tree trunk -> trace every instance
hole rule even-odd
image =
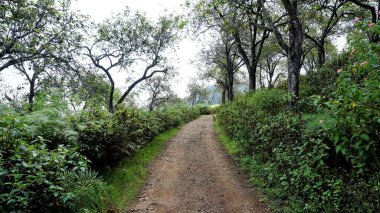
[[[103,70],[106,74],[110,82],[111,86],[109,95],[108,106],[108,111],[112,113],[114,113],[114,109],[113,100],[114,96],[115,84],[113,79],[108,70]]]
[[[292,108],[299,97],[299,78],[300,72],[302,65],[302,55],[303,51],[302,46],[304,37],[303,32],[302,25],[298,17],[297,8],[297,3],[289,0],[282,0],[290,19],[289,22],[289,45],[287,50],[288,72],[288,91],[293,97],[292,101],[289,103]]]
[[[229,102],[232,102],[234,98],[233,90],[234,76],[234,62],[232,58],[231,57],[231,53],[228,49],[228,47],[226,47],[226,52],[227,72],[227,98]]]
[[[293,96],[293,100],[291,104],[291,107],[299,97],[299,81],[300,71],[302,66],[301,62],[302,54],[302,40],[300,41],[295,39],[297,38],[301,39],[299,35],[291,33],[290,31],[289,35],[290,45],[291,43],[288,53],[287,61],[288,63],[288,92]]]
[[[318,55],[318,67],[322,67],[325,63],[326,59],[325,45],[324,41],[322,40],[319,45],[315,46],[317,47]]]
[[[295,100],[297,100],[299,96],[299,86],[300,64],[295,58],[290,58],[292,57],[288,58],[288,92],[292,95]],[[292,101],[291,105],[293,105],[294,101]]]
[[[111,81],[111,87],[110,91],[109,96],[108,106],[109,112],[114,113],[114,109],[113,102],[114,92],[115,88],[114,83],[115,82]]]
[[[234,33],[234,38],[236,42],[238,50],[242,58],[247,70],[249,77],[249,90],[252,91],[256,90],[256,67],[253,67],[251,63],[250,62],[249,58],[242,45],[242,42],[238,33]],[[256,57],[255,55],[254,57]]]
[[[226,102],[226,88],[223,88],[222,95],[222,104],[225,104]]]
[[[228,101],[231,101],[229,102],[233,101],[234,97],[233,90],[233,80],[234,82],[233,72],[230,72],[229,70],[228,75],[227,90],[227,95]]]
[[[152,112],[154,108],[154,106],[153,99],[152,99],[149,105],[149,112]]]
[[[250,66],[250,70],[248,70],[249,78],[249,91],[255,91],[256,89],[256,67],[252,66]]]
[[[274,71],[276,70],[272,69],[272,67],[269,68],[269,74],[268,72],[269,78],[268,85],[268,89],[272,89],[274,86],[272,82],[273,82]]]
[[[262,70],[260,67],[259,72],[259,81],[260,89],[264,88],[263,87],[262,76]]]
[[[35,88],[35,82],[36,80],[34,76],[29,83],[30,83],[29,93],[28,98],[29,108],[29,112],[32,112],[33,110],[34,104]]]

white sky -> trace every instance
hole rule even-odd
[[[82,14],[90,15],[92,20],[95,22],[100,22],[113,14],[121,11],[128,6],[132,10],[137,10],[145,13],[147,17],[154,21],[158,19],[159,16],[169,13],[181,14],[184,10],[182,5],[186,0],[74,0],[72,3],[73,10],[80,10]],[[173,60],[172,64],[180,74],[177,81],[174,86],[174,91],[182,98],[186,96],[186,86],[190,78],[196,76],[197,68],[190,63],[196,56],[200,49],[198,43],[189,37],[184,39],[179,43],[176,56],[179,60]],[[124,86],[125,79],[121,78],[117,78],[116,83],[119,88]]]

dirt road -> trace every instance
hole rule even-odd
[[[235,167],[229,156],[226,155],[213,130],[213,121],[211,116],[202,116],[202,117],[184,126],[178,134],[172,140],[168,142],[167,146],[160,156],[150,167],[150,171],[148,180],[138,197],[131,206],[128,212],[185,213],[189,212],[220,213],[226,212],[231,213],[242,213],[247,212],[252,213],[267,212],[265,206],[259,202],[258,198],[248,186],[246,178],[241,175],[239,169]]]

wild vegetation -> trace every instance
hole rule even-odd
[[[173,133],[173,129],[200,116],[200,107],[190,107],[170,90],[170,82],[166,82],[161,79],[176,75],[164,53],[173,47],[178,38],[177,34],[182,25],[179,17],[171,16],[162,17],[156,22],[149,20],[142,14],[127,9],[99,24],[91,23],[88,18],[70,9],[70,1],[63,0],[13,1],[5,0],[0,5],[1,32],[0,45],[0,71],[2,75],[2,82],[12,81],[11,74],[27,79],[15,90],[10,90],[2,84],[0,110],[0,212],[100,212],[120,207],[116,197],[120,195],[121,186],[115,183],[113,176],[108,175],[112,170],[116,174],[120,166],[130,159],[139,159],[143,162],[126,165],[141,172],[148,162],[154,158],[168,139]],[[132,94],[145,87],[150,88],[149,105],[139,108]],[[125,178],[126,184],[136,185],[129,192],[129,199],[135,195],[139,186],[136,182],[143,181],[144,176],[137,172],[133,178]],[[116,71],[124,72],[127,86],[124,92],[115,85]],[[150,156],[141,159],[146,151]],[[138,66],[142,71],[135,71]]]
[[[71,10],[71,0],[3,0],[0,6],[0,212],[98,212],[122,210],[135,195],[146,176],[146,164],[153,160],[168,139],[176,133],[176,127],[206,114],[216,114],[216,126],[224,144],[250,175],[252,183],[263,191],[266,201],[273,211],[286,212],[380,212],[380,22],[380,1],[376,0],[233,0],[207,0],[187,1],[183,8],[191,11],[187,16],[165,15],[152,22],[145,14],[126,8],[99,23],[94,23],[86,16]],[[206,33],[203,47],[195,61],[199,68],[199,77],[191,79],[187,86],[188,97],[180,98],[171,87],[178,74],[170,60],[182,36],[181,32],[186,26],[197,35]],[[5,83],[16,84],[17,88],[8,88]],[[208,107],[216,102],[220,102],[220,107]]]
[[[160,133],[194,119],[200,115],[199,108],[179,107],[165,108],[151,112],[147,112],[133,108],[118,109],[113,115],[103,109],[89,110],[73,115],[54,108],[49,108],[33,112],[26,115],[13,112],[9,109],[2,108],[0,124],[1,130],[1,197],[2,211],[13,211],[38,210],[51,211],[55,209],[70,209],[75,212],[82,211],[100,211],[109,207],[113,201],[109,199],[107,194],[112,188],[94,171],[101,171],[105,168],[117,166],[122,160],[133,155]]]
[[[239,97],[219,109],[217,113],[217,128],[224,144],[231,154],[235,156],[245,170],[250,173],[252,183],[264,192],[265,199],[274,211],[287,212],[376,212],[380,210],[379,193],[380,175],[378,171],[380,159],[380,136],[379,132],[380,98],[380,56],[378,39],[380,26],[378,22],[368,19],[355,18],[352,22],[353,28],[348,37],[348,49],[330,59],[318,61],[323,63],[315,66],[315,70],[307,70],[306,74],[300,76],[299,96],[292,96],[296,93],[288,93],[292,80],[279,82],[273,89],[268,81],[267,87]],[[310,38],[305,34],[305,39]]]

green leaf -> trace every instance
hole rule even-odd
[[[361,133],[360,138],[368,142],[369,140],[369,136],[366,134],[362,134]]]
[[[335,148],[336,153],[339,153],[340,149],[341,151],[341,146],[339,145],[338,144]]]

